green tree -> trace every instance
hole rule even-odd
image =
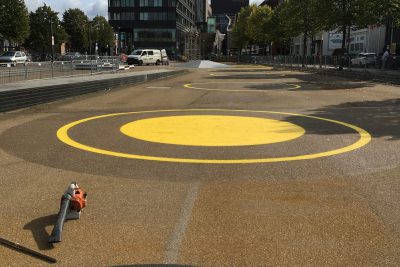
[[[66,41],[67,35],[65,31],[60,24],[60,21],[58,17],[58,13],[54,11],[48,6],[44,4],[43,6],[38,8],[35,12],[31,12],[29,16],[30,20],[30,24],[31,30],[30,34],[26,42],[26,46],[31,50],[36,53],[43,54],[50,54],[52,47],[52,37],[51,33],[53,30],[54,41],[54,45],[57,51],[61,44]]]
[[[324,26],[323,21],[324,17],[320,14],[324,12],[324,6],[322,5],[320,0],[288,0],[283,4],[280,16],[286,19],[283,25],[283,30],[286,36],[295,37],[301,35],[303,36],[303,58],[306,54],[306,49],[307,42],[309,38],[313,38],[316,34],[322,30]]]
[[[76,8],[74,9],[69,9],[64,12],[63,16],[63,20],[62,24],[64,28],[69,36],[70,46],[70,50],[73,51],[86,52],[89,46],[89,39],[88,26],[89,20],[85,13],[81,10]]]
[[[271,29],[271,25],[272,11],[270,7],[266,6],[257,6],[252,8],[250,15],[248,18],[247,28],[247,32],[252,42],[260,45],[264,45],[270,42],[272,38]]]
[[[351,29],[358,29],[367,27],[369,25],[378,25],[386,23],[388,18],[393,18],[399,14],[399,4],[398,0],[321,0],[327,8],[326,9],[326,29],[331,30],[338,29],[343,35],[342,44],[342,48],[346,50],[346,41],[348,38]]]
[[[247,31],[248,29],[248,18],[249,18],[252,11],[256,6],[257,5],[251,5],[241,9],[238,15],[238,18],[232,30],[232,41],[234,45],[238,47],[240,55],[242,50],[242,49],[248,46],[250,42],[251,39]]]
[[[28,37],[29,33],[29,15],[24,0],[0,0],[0,35],[4,38],[14,42],[21,43]]]
[[[104,48],[113,46],[115,38],[113,29],[106,19],[102,16],[97,16],[93,18],[93,19],[89,24],[89,38],[91,42],[91,43],[93,47],[93,43],[97,43],[99,47],[100,50],[104,50]]]

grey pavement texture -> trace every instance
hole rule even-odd
[[[175,264],[191,266],[397,266],[400,261],[400,88],[395,86],[294,71],[283,71],[261,66],[230,66],[223,69],[192,69],[185,75],[110,91],[104,91],[0,115],[0,185],[4,193],[0,194],[0,236],[57,258],[57,266],[139,266],[154,264]],[[122,135],[119,128],[129,122],[144,119],[186,115],[209,115],[255,117],[283,121],[301,126],[307,131],[304,135],[288,142],[238,147],[212,147],[173,145],[139,140]],[[87,145],[120,152],[165,157],[228,159],[293,156],[335,149],[354,143],[360,136],[351,129],[325,121],[292,115],[299,114],[315,116],[349,123],[365,129],[372,137],[371,142],[357,150],[322,158],[287,162],[244,164],[200,164],[129,159],[89,152],[62,143],[56,136],[57,130],[68,123],[94,116],[131,112],[123,115],[98,119],[73,127],[69,133],[72,139]],[[80,220],[65,223],[62,243],[50,245],[46,241],[55,221],[61,195],[70,181],[77,181],[88,193],[88,204]],[[0,246],[1,266],[48,266],[45,262]],[[279,113],[263,113],[254,111],[270,111]]]
[[[228,65],[212,61],[208,60],[193,60],[185,63],[179,64],[178,63],[177,67],[186,68],[203,68],[207,69],[212,68],[224,68],[228,67]]]

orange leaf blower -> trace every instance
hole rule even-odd
[[[82,209],[86,206],[86,199],[87,195],[85,191],[80,188],[76,182],[73,182],[68,186],[67,190],[62,197],[61,202],[60,209],[58,214],[57,221],[49,238],[49,243],[54,243],[61,242],[61,238],[64,222],[67,220],[75,219],[79,219],[81,214]]]

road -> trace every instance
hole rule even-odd
[[[97,93],[0,115],[0,178],[1,236],[56,258],[60,266],[138,266],[142,264],[176,264],[194,266],[233,266],[310,265],[360,266],[397,265],[400,261],[400,92],[399,87],[291,71],[280,71],[260,66],[232,66],[226,69],[195,69],[186,75],[125,88]],[[77,181],[88,193],[88,204],[80,220],[65,223],[62,242],[54,245],[46,243],[59,208],[59,199],[70,181]],[[5,266],[46,266],[46,263],[0,246],[1,263]]]

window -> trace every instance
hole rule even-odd
[[[140,0],[140,7],[162,7],[162,0]]]
[[[121,15],[120,13],[110,12],[109,19],[112,20],[119,20],[121,19]]]
[[[135,5],[135,0],[120,0],[121,2],[121,7],[134,7]]]
[[[134,12],[122,12],[121,15],[121,20],[132,20],[136,19],[134,17]]]
[[[167,20],[172,20],[175,18],[169,17],[167,12],[141,12],[140,15],[140,20],[148,20],[159,21]]]
[[[168,7],[175,7],[176,5],[176,0],[168,0]]]
[[[148,51],[148,55],[150,56],[151,55],[152,56],[153,54],[154,56],[153,51]]]
[[[137,41],[154,42],[175,42],[176,38],[175,39],[176,34],[176,30],[174,29],[134,29],[134,41],[139,42]]]
[[[113,7],[120,7],[121,5],[121,4],[120,0],[110,0],[110,6]]]

